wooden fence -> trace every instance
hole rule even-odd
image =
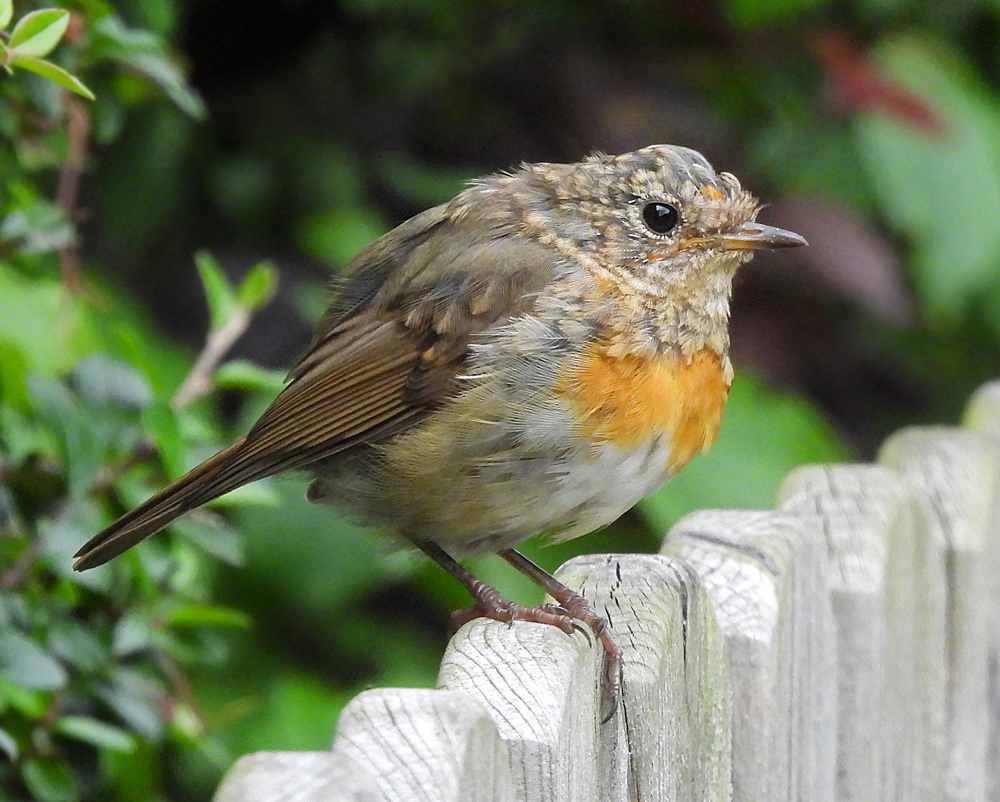
[[[557,574],[605,613],[625,656],[621,707],[606,724],[599,723],[599,646],[545,625],[474,621],[454,636],[443,659],[437,690],[387,689],[364,691],[343,710],[330,752],[262,752],[239,759],[218,789],[215,802],[318,802],[375,800],[444,802],[676,800],[936,802],[1000,800],[1000,381],[983,387],[970,402],[963,427],[909,428],[888,439],[874,464],[806,466],[788,475],[773,511],[702,511],[676,524],[658,555],[594,555],[570,560]]]

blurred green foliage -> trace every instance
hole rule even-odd
[[[1000,8],[994,0],[935,5],[911,0],[720,0],[716,3],[414,0],[276,3],[266,11],[209,0],[78,0],[52,8],[0,0],[1,62],[14,72],[0,81],[0,798],[55,802],[207,798],[237,755],[256,749],[325,749],[342,705],[367,685],[432,685],[453,609],[468,604],[463,590],[436,568],[327,510],[308,506],[294,476],[238,490],[105,567],[79,575],[70,570],[72,552],[116,516],[244,431],[274,395],[324,302],[324,270],[340,268],[360,247],[408,215],[451,197],[468,178],[521,160],[574,158],[589,150],[680,140],[728,163],[764,198],[820,196],[847,208],[900,257],[920,315],[906,328],[832,300],[833,339],[854,339],[889,367],[915,375],[925,406],[889,411],[883,429],[922,417],[944,421],[977,382],[1000,370]],[[851,422],[818,410],[822,397],[769,387],[763,366],[740,368],[717,447],[612,527],[569,544],[525,544],[528,555],[550,569],[579,551],[656,550],[667,526],[700,507],[768,507],[785,472],[804,462],[851,458],[837,430]],[[473,560],[475,573],[525,604],[539,600],[539,591],[497,559]],[[236,357],[217,364],[235,342]]]

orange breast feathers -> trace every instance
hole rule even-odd
[[[708,449],[716,440],[730,384],[729,362],[712,351],[704,350],[689,357],[671,355],[648,359],[636,356],[610,357],[603,346],[595,346],[557,383],[556,392],[567,401],[576,414],[583,434],[600,442],[613,443],[623,448],[637,448],[652,438],[660,437],[671,444],[668,468],[671,473],[679,470],[696,455]]]

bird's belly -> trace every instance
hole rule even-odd
[[[537,531],[544,531],[555,541],[570,539],[589,533],[614,521],[641,500],[661,487],[674,474],[670,466],[673,447],[668,436],[655,436],[638,445],[626,448],[610,443],[594,444],[570,458],[559,469],[566,479],[551,486],[548,504],[540,507]]]
[[[391,524],[412,539],[426,538],[435,541],[457,557],[509,548],[540,532],[556,540],[573,538],[607,525],[662,485],[672,475],[671,458],[673,447],[668,437],[657,436],[626,448],[610,443],[573,440],[537,451],[527,447],[491,454],[487,458],[430,467],[422,478],[382,497],[382,510],[396,509]]]

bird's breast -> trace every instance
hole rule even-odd
[[[664,468],[667,475],[672,475],[699,453],[711,446],[717,436],[731,380],[728,358],[706,349],[689,356],[669,352],[651,357],[633,355],[613,356],[599,343],[588,349],[561,374],[555,387],[555,393],[568,406],[582,436],[598,445],[607,444],[626,451],[659,440],[669,445]]]

